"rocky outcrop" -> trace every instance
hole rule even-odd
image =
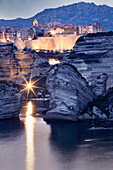
[[[77,121],[79,112],[83,111],[86,107],[90,101],[92,101],[94,96],[87,82],[81,75],[73,65],[68,63],[61,63],[61,64],[53,66],[50,71],[46,81],[47,85],[47,88],[49,92],[50,96],[49,110],[46,114],[44,118],[44,120],[49,121],[53,120],[56,121],[56,120],[61,121]]]
[[[8,80],[9,79],[11,74],[12,74],[12,69],[10,68],[13,68],[14,59],[13,52],[13,44],[11,43],[1,43],[0,46],[0,80],[5,80],[3,79],[7,80],[6,79]]]
[[[39,56],[34,50],[26,48],[23,50],[19,50],[15,47],[14,47],[13,43],[1,43],[0,46],[0,80],[5,80],[18,82],[22,82],[23,80],[23,75],[25,78],[29,78],[31,74],[33,76],[31,77],[40,76],[47,74],[47,73],[50,68],[50,66],[48,62],[48,58],[42,57],[44,56]]]
[[[83,114],[80,114],[78,117],[79,121],[93,121],[97,122],[98,121],[106,121],[107,119],[108,118],[106,114],[96,106],[94,106],[93,105],[92,110],[89,110],[91,111]]]
[[[66,63],[62,63],[60,64],[55,66],[51,68],[49,75],[46,82],[47,84],[47,88],[50,95],[50,99],[49,110],[46,114],[44,118],[44,120],[49,121],[87,121],[104,122],[108,120],[112,121],[113,117],[112,100],[113,97],[112,92],[113,90],[111,89],[106,92],[106,87],[108,76],[104,73],[97,77],[97,78],[92,84],[90,89],[90,87],[86,81],[72,64]]]
[[[97,107],[104,113],[106,114],[109,119],[113,119],[113,88],[111,88],[107,90],[106,94],[102,95],[104,96],[99,97],[97,101],[96,102]]]
[[[106,87],[108,76],[108,75],[104,73],[99,76],[97,78],[94,82],[92,82],[91,86],[92,88],[93,93],[94,92],[96,96],[104,95],[106,91]]]
[[[95,97],[92,103],[87,107],[86,112],[86,113],[79,114],[79,120],[88,120],[92,121],[93,120],[98,121],[96,120],[101,121],[113,121],[113,88],[108,88],[110,89],[106,90],[106,85],[108,76],[105,74],[103,74],[97,77],[97,78],[94,82],[92,88],[93,93],[94,91]]]
[[[0,107],[1,114],[2,116],[0,118],[5,118],[17,116],[17,111],[19,111],[20,106],[18,106],[21,104],[21,100],[19,99],[19,95],[21,99],[21,94],[18,95],[13,97],[9,95],[10,96],[6,96],[11,93],[7,90],[11,90],[12,92],[12,87],[10,87],[10,84],[12,84],[8,81],[12,81],[18,84],[24,82],[24,76],[29,82],[29,79],[30,77],[35,78],[31,80],[34,81],[35,81],[42,77],[40,83],[38,80],[38,85],[35,84],[35,85],[40,87],[45,86],[45,81],[46,77],[51,66],[49,64],[49,56],[48,58],[43,55],[43,53],[39,56],[36,51],[32,50],[33,49],[24,48],[24,50],[19,50],[15,47],[14,47],[13,43],[1,43],[0,46],[0,81],[8,82],[6,83],[10,88],[5,89],[5,91],[3,91],[2,90],[0,95],[3,95],[3,99],[2,97],[0,103],[1,109]],[[41,96],[37,94],[40,92],[46,94],[45,90],[46,91],[45,87],[43,89],[37,89],[36,93],[39,98],[38,104],[36,112],[42,112],[40,113],[47,111],[46,105],[47,106],[48,106],[48,102],[46,102],[46,98],[44,97],[39,97]],[[29,96],[33,96],[30,98],[35,98],[34,94]],[[6,106],[7,110],[7,112],[5,109]],[[20,100],[20,104],[19,104],[19,100]],[[5,110],[6,111],[6,115],[5,112]],[[11,115],[9,114],[10,112],[11,114]],[[18,94],[18,89],[17,92]],[[16,95],[16,90],[15,93]],[[14,114],[15,111],[15,116]],[[42,100],[43,98],[43,102]],[[11,99],[11,103],[10,101]]]
[[[29,73],[33,72],[33,74],[34,74],[36,66],[37,66],[36,59],[37,56],[36,55],[32,50],[22,51],[20,49],[20,51],[15,47],[14,47],[13,43],[1,43],[0,46],[0,80],[16,81],[17,80],[22,79],[22,76],[26,76],[25,77],[29,75]]]
[[[99,76],[97,78],[92,84],[91,87],[92,91],[95,95],[93,102],[91,103],[90,104],[87,108],[86,111],[86,113],[83,113],[79,115],[79,120],[91,120],[89,121],[96,120],[100,120],[104,121],[107,120],[108,116],[108,112],[107,115],[105,110],[107,109],[103,109],[104,105],[103,107],[104,99],[107,93],[106,91],[106,87],[108,76],[108,75],[104,73]]]
[[[19,117],[20,110],[23,104],[24,98],[21,92],[19,95],[20,90],[19,87],[20,86],[18,86],[14,83],[10,81],[0,81],[0,119],[4,119],[17,118]]]
[[[107,88],[112,87],[113,85],[113,56],[113,32],[107,32],[109,33],[105,33],[89,34],[87,35],[79,38],[75,45],[74,49],[74,53],[71,54],[69,58],[71,59],[71,62],[75,64],[75,66],[82,75],[83,76],[84,76],[89,83],[92,83],[96,78],[96,77],[104,72],[105,73],[108,75],[108,79]]]
[[[111,34],[110,35],[110,31],[109,33],[103,33],[89,34],[85,36],[80,37],[77,41],[75,46],[74,49],[76,52],[76,54],[80,54],[91,55],[96,54],[94,55],[98,54],[96,55],[100,54],[104,54],[108,52],[108,50],[112,50],[113,33]]]
[[[25,48],[25,49],[21,51],[19,50],[20,51],[15,51],[14,54],[15,54],[15,58],[18,64],[17,70],[15,78],[16,82],[20,81],[20,83],[23,79],[22,76],[23,76],[29,79],[32,74],[32,77],[40,76],[39,77],[47,74],[47,73],[50,68],[50,66],[48,62],[48,59],[42,56],[40,56],[36,53],[37,52],[31,49]]]
[[[103,119],[107,119],[107,117],[104,113],[103,115],[101,110],[100,110],[95,106],[93,106],[93,112],[94,116],[95,116],[100,119],[105,120]]]

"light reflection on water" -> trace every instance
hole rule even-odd
[[[35,158],[34,142],[34,132],[35,118],[31,116],[32,114],[32,107],[33,107],[31,102],[28,102],[28,108],[26,114],[25,124],[26,134],[26,170],[34,170]]]
[[[31,109],[33,113],[34,108],[34,104],[32,101],[33,105],[32,109],[28,107],[24,106],[23,116],[26,112],[26,118],[22,116],[20,121],[18,120],[8,120],[0,121],[0,170],[105,170],[110,169],[108,170],[113,170],[113,126],[106,128],[100,127],[92,128],[92,125],[88,123],[56,123],[46,124],[43,119],[39,117],[35,118],[28,114],[28,109],[32,115]]]
[[[28,116],[33,114],[33,106],[31,101],[29,101],[28,104],[27,109],[28,107],[26,114],[26,119],[28,118],[30,117]]]

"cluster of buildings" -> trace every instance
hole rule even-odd
[[[0,41],[6,42],[9,41],[14,41],[17,37],[17,33],[18,27],[4,27],[0,29]]]
[[[79,36],[86,34],[93,33],[102,32],[106,32],[106,31],[99,22],[93,23],[95,24],[85,25],[81,25],[77,26],[70,24],[64,25],[60,25],[60,24],[59,22],[57,26],[57,23],[51,22],[52,23],[54,24],[52,26],[51,24],[50,30],[54,32],[55,34],[58,33],[66,33],[64,34],[72,33],[76,33],[76,35],[81,35]]]
[[[82,35],[90,33],[104,32],[106,32],[106,31],[99,22],[96,22],[96,23],[88,25],[82,26],[76,26],[76,28],[77,34]]]
[[[104,32],[106,31],[99,22],[93,23],[95,24],[87,25],[81,25],[77,26],[70,24],[64,25],[56,20],[42,25],[38,25],[38,21],[35,19],[33,22],[33,26],[30,28],[26,28],[20,29],[17,27],[4,27],[0,29],[0,41],[7,42],[12,42],[16,40],[14,39],[28,40],[37,39],[39,37],[51,37],[60,34],[75,34],[79,36],[90,33]]]

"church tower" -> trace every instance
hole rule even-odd
[[[38,21],[35,19],[33,22],[33,26],[37,26],[38,28]]]

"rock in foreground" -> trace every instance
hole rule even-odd
[[[20,110],[22,106],[23,102],[23,96],[22,94],[18,94],[20,90],[18,86],[12,82],[10,81],[0,81],[0,119],[4,119],[17,118],[19,117]]]
[[[50,94],[50,101],[49,110],[46,114],[44,118],[44,120],[49,121],[77,121],[79,112],[83,111],[86,107],[90,101],[92,101],[94,96],[91,90],[86,81],[77,70],[73,65],[66,63],[61,63],[61,64],[53,66],[51,70],[47,79],[47,87]]]

